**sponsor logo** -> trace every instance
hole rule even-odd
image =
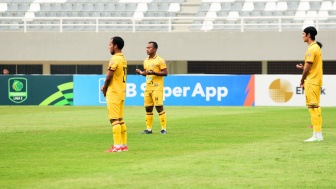
[[[110,65],[113,65],[115,63],[112,61],[110,61]]]
[[[165,61],[163,61],[164,66],[165,65]]]
[[[276,79],[270,84],[269,89],[269,95],[271,99],[275,102],[280,103],[285,103],[289,101],[292,98],[293,94],[293,88],[291,84],[288,80],[284,79]]]
[[[67,82],[69,83],[64,83],[60,85],[59,85],[56,87],[60,90],[51,95],[38,105],[42,106],[46,106],[50,105],[55,106],[63,106],[68,105],[72,106],[73,104],[73,82]]]
[[[150,66],[155,67],[155,64],[154,63]]]
[[[8,96],[10,100],[16,103],[20,103],[24,102],[27,98],[28,96],[28,92],[27,79],[25,78],[12,78],[8,80],[8,86],[9,88],[8,93],[9,91]]]
[[[308,53],[308,57],[312,56],[311,55],[311,53]]]

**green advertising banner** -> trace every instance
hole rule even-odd
[[[20,76],[15,75],[11,76],[0,76],[0,105],[39,105],[44,106],[51,105],[56,106],[73,105],[73,76]]]

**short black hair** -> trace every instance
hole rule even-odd
[[[304,29],[304,31],[306,34],[307,37],[308,33],[310,34],[312,40],[315,41],[315,36],[317,35],[317,31],[315,27],[311,26],[307,27]],[[323,46],[321,42],[316,41],[316,42],[320,47],[321,49],[322,47]]]
[[[317,35],[317,31],[315,27],[311,26],[307,27],[304,29],[304,31],[306,34],[306,36],[309,32],[310,33],[311,39],[314,40],[315,40],[315,36]]]
[[[152,43],[154,48],[158,49],[158,44],[156,42],[152,41],[151,41],[149,42],[148,43],[148,44]]]
[[[112,43],[113,45],[117,45],[118,49],[122,50],[122,49],[124,46],[124,41],[121,37],[117,36],[113,37],[112,36],[111,41],[113,39]]]

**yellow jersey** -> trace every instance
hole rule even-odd
[[[308,63],[312,63],[311,68],[308,74],[305,82],[310,83],[316,85],[322,86],[323,68],[322,55],[320,46],[315,42],[314,42],[310,44],[307,51],[305,55],[305,65]]]
[[[143,64],[144,68],[145,71],[152,70],[155,72],[159,72],[163,70],[167,69],[167,67],[165,61],[160,57],[156,55],[151,59],[149,59],[149,57],[145,60]],[[146,75],[146,90],[162,90],[163,92],[164,82],[164,76],[148,75]]]
[[[114,99],[115,98],[119,99],[120,100],[125,100],[126,85],[127,71],[127,62],[125,58],[122,53],[117,53],[110,59],[108,69],[109,70],[114,72],[112,79],[112,80],[109,85],[107,91],[107,95],[112,95]]]

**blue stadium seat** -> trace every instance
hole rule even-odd
[[[247,20],[246,19],[245,24],[248,24],[244,26],[244,29],[249,30],[255,30],[259,27],[258,26],[253,24],[257,24],[259,23],[255,20]]]
[[[127,4],[126,11],[129,11],[134,12],[136,10],[137,6],[137,4],[133,3],[129,3],[131,4]]]
[[[200,11],[208,11],[210,8],[211,3],[203,3],[205,2],[201,3],[199,10]]]
[[[114,3],[107,3],[106,5],[105,3],[104,10],[107,11],[115,11],[116,9],[115,10],[116,4]]]
[[[12,12],[6,12],[2,15],[5,17],[13,17],[14,16]]]
[[[8,24],[10,24],[6,21],[0,21],[0,30],[8,30],[9,29]]]
[[[159,9],[159,4],[157,3],[149,3],[148,6],[148,11],[158,11]]]
[[[6,5],[8,6],[7,12],[8,11],[18,11],[18,4],[16,3],[10,3]]]
[[[93,17],[101,17],[101,13],[99,12],[92,12],[90,16]]]
[[[83,9],[83,4],[81,3],[75,3],[72,8],[73,11],[82,11]]]
[[[250,16],[256,17],[260,17],[263,11],[251,11]]]
[[[93,11],[94,6],[93,3],[85,3],[82,10],[85,11]]]
[[[315,10],[316,11],[320,10],[321,4],[320,2],[316,2],[312,1],[314,2],[310,2],[310,10]]]
[[[145,12],[144,15],[146,17],[155,17],[155,13],[153,12]]]
[[[93,9],[95,11],[103,11],[104,9],[104,4],[102,3],[95,3]]]
[[[68,12],[60,12],[58,16],[61,17],[68,17]],[[69,14],[70,16],[70,13]]]
[[[228,16],[228,12],[226,11],[221,11],[217,13],[217,17],[227,17]]]
[[[79,13],[77,12],[73,12],[75,11],[71,12],[67,15],[70,17],[79,17]]]
[[[193,25],[191,28],[191,30],[199,30],[203,27],[200,25]],[[193,20],[193,24],[202,24],[203,22],[199,20],[195,20],[194,22]]]
[[[166,16],[165,12],[163,12],[159,11],[161,12],[156,12],[155,15],[157,17],[166,17]]]
[[[213,26],[213,30],[223,30],[224,28],[224,20],[215,20],[213,24],[215,24]],[[216,25],[217,24],[219,25]]]
[[[50,10],[53,11],[61,11],[61,4],[57,3],[52,3],[54,4],[51,4]]]
[[[40,11],[50,11],[51,10],[51,6],[50,3],[41,3],[40,6]]]
[[[242,11],[239,13],[240,17],[250,17],[250,12],[248,11]]]
[[[285,11],[274,11],[273,14],[273,16],[283,16],[284,12]]]
[[[65,3],[61,6],[61,10],[64,11],[72,11],[72,4],[70,3]]]
[[[230,11],[232,6],[232,3],[231,2],[227,2],[225,3],[221,3],[221,10],[224,11]]]
[[[119,3],[117,4],[115,9],[117,10],[115,11],[125,11],[126,9],[126,4],[124,3]]]
[[[254,5],[254,10],[259,11],[263,11],[265,8],[265,3],[263,2],[255,2]]]
[[[169,4],[167,3],[160,3],[158,6],[158,11],[168,11],[169,7]]]
[[[111,12],[104,12],[100,15],[103,17],[111,17]]]
[[[133,17],[133,12],[124,12],[123,17]]]
[[[288,7],[288,10],[294,11],[298,9],[299,3],[297,2],[289,2],[287,3]]]
[[[243,6],[243,3],[239,2],[236,2],[232,5],[231,10],[235,11],[239,11],[242,10]]]
[[[82,17],[90,17],[90,13],[89,12],[85,12],[83,11],[79,13],[79,16]]]

